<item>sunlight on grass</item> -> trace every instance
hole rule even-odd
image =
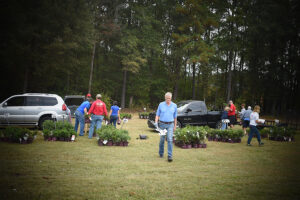
[[[252,147],[246,147],[246,136],[240,144],[234,144],[215,142],[207,142],[207,149],[182,149],[174,147],[174,160],[171,164],[167,162],[166,149],[164,158],[159,158],[158,153],[159,136],[147,127],[147,120],[139,119],[137,113],[123,128],[129,131],[131,139],[128,147],[98,147],[96,138],[90,139],[85,136],[77,138],[76,142],[45,142],[40,135],[33,144],[24,145],[0,142],[0,173],[1,177],[0,184],[0,199],[299,199],[300,177],[299,171],[300,163],[299,159],[300,151],[298,135],[295,142],[287,143],[264,140],[265,146],[259,148],[254,138]],[[139,134],[147,134],[149,138],[145,140],[136,139]]]

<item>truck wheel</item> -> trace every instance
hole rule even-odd
[[[177,121],[177,125],[176,128],[182,128],[182,125],[180,121]]]
[[[216,129],[221,129],[222,125],[222,121],[221,120],[217,122],[215,126]]]
[[[45,117],[42,117],[39,121],[38,125],[40,130],[44,129],[43,128],[43,123],[47,120],[52,120],[53,122],[53,118],[52,118],[48,116],[43,116]]]

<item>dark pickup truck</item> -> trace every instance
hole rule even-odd
[[[204,126],[208,126],[214,128],[220,128],[221,126],[221,116],[222,112],[220,111],[208,111],[205,102],[203,101],[187,100],[189,101],[182,101],[178,103],[177,104],[177,109],[178,113],[177,116],[177,127],[181,128],[187,125]],[[149,114],[148,127],[151,128],[155,128],[154,123],[156,113],[154,112]]]

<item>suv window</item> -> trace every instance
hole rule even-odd
[[[22,96],[17,96],[19,97],[14,97],[10,99],[6,102],[7,104],[7,106],[24,106],[24,97]]]
[[[76,105],[77,106],[81,105],[84,101],[84,98],[68,97],[70,98],[66,98],[65,101],[66,105],[69,106]]]
[[[189,106],[189,108],[193,111],[197,111],[195,112],[200,111],[206,111],[206,108],[204,103],[202,102],[192,102]]]
[[[53,106],[57,104],[58,103],[56,98],[54,97],[48,97],[32,96],[27,96],[26,99],[26,104],[24,105],[29,106]]]

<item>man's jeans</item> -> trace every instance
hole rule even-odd
[[[84,114],[77,110],[76,109],[75,116],[75,131],[77,132],[79,124],[80,124],[80,131],[79,136],[83,136],[84,135],[83,130],[84,130],[85,122]]]
[[[110,124],[114,123],[113,124],[115,128],[116,127],[116,123],[118,119],[118,115],[111,115],[110,118]]]
[[[250,144],[254,133],[257,135],[257,139],[260,144],[261,140],[260,134],[256,126],[250,125],[250,131],[247,143]]]
[[[95,125],[97,125],[96,130],[100,129],[102,124],[102,121],[104,117],[103,115],[92,115],[91,125],[89,131],[89,138],[90,140],[93,136],[94,130]]]
[[[173,135],[174,123],[169,124],[159,123],[158,124],[159,128],[163,130],[166,129],[167,129],[167,135],[166,133],[167,138],[168,148],[168,157],[172,158],[173,142]],[[164,148],[165,136],[160,136],[159,151],[159,155],[162,157],[164,153]]]

